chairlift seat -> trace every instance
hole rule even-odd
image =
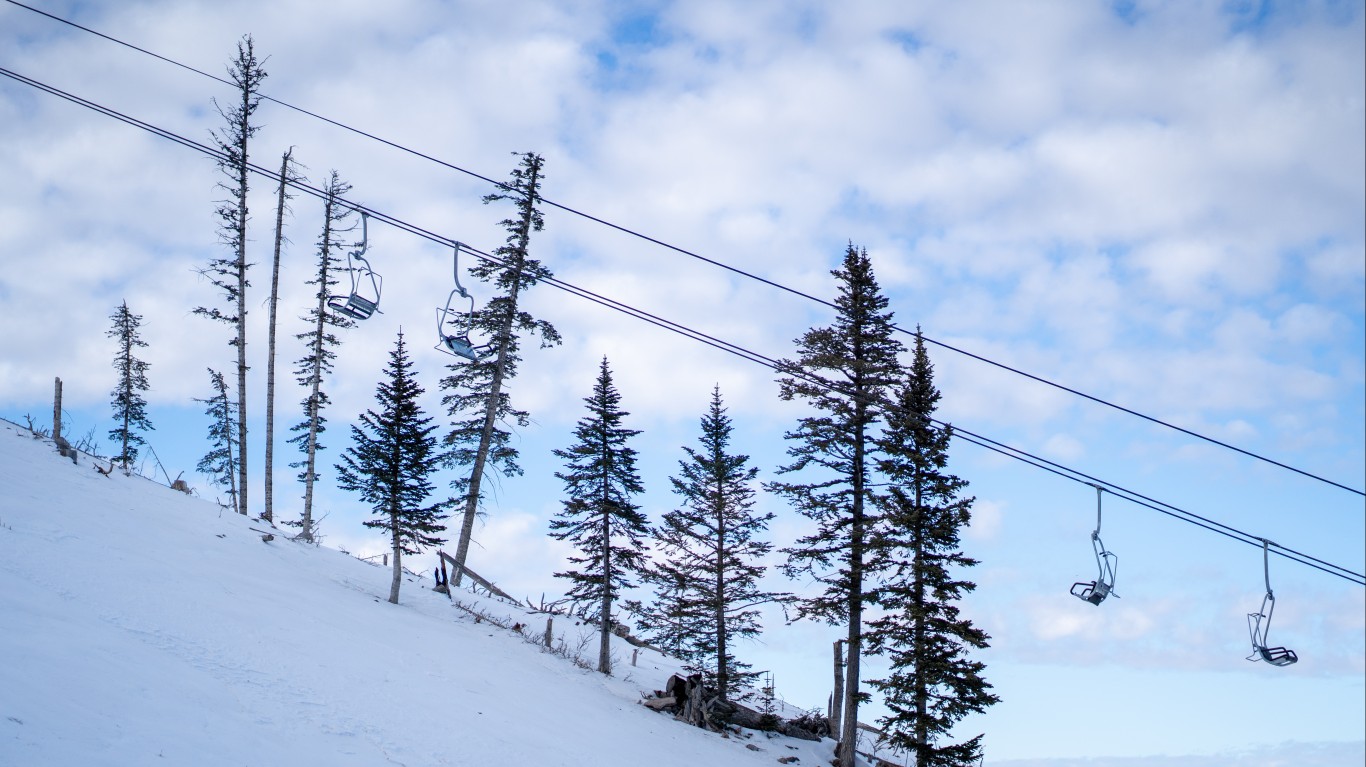
[[[442,346],[451,353],[455,355],[472,361],[476,359],[474,348],[467,337],[451,335],[442,337]]]
[[[1091,581],[1093,582],[1076,582],[1069,593],[1083,600],[1097,606],[1103,602],[1110,593],[1111,587],[1102,582]]]
[[[377,303],[355,293],[353,293],[343,302],[338,296],[329,300],[328,305],[340,313],[357,320],[365,320],[371,317],[377,310]]]
[[[1298,657],[1294,651],[1283,647],[1272,647],[1258,646],[1255,649],[1262,660],[1274,666],[1286,666],[1294,664],[1298,661]]]

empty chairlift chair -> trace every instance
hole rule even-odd
[[[1117,567],[1117,555],[1106,550],[1100,537],[1101,523],[1101,498],[1103,490],[1100,486],[1094,486],[1097,492],[1097,525],[1091,536],[1092,543],[1099,571],[1097,580],[1089,582],[1077,582],[1072,586],[1070,593],[1086,602],[1098,606],[1109,596],[1120,596],[1113,593]]]
[[[373,271],[365,256],[368,245],[368,214],[362,211],[362,241],[357,245],[357,249],[348,253],[348,269],[351,280],[351,291],[347,297],[335,296],[328,299],[328,306],[343,315],[358,320],[366,320],[378,311],[382,281],[382,277]]]
[[[1264,558],[1264,575],[1266,590],[1261,607],[1257,612],[1248,614],[1249,630],[1253,651],[1246,660],[1253,661],[1263,661],[1275,666],[1285,666],[1297,663],[1298,657],[1294,651],[1283,647],[1273,647],[1268,645],[1267,637],[1275,604],[1275,598],[1269,582],[1269,541],[1262,538]]]
[[[449,294],[444,309],[437,309],[438,344],[435,349],[471,361],[477,359],[477,350],[484,347],[475,347],[468,337],[472,327],[474,299],[460,283],[458,257],[463,245],[456,241],[454,248],[454,258],[453,270],[455,286]],[[469,300],[469,310],[464,312],[452,306],[457,296]]]

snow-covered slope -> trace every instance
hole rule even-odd
[[[100,476],[86,458],[77,467],[25,430],[0,422],[0,765],[647,765],[774,765],[780,757],[796,756],[798,765],[828,764],[833,746],[780,738],[721,738],[636,705],[641,690],[661,688],[674,665],[653,653],[643,651],[639,667],[630,667],[630,648],[622,644],[617,677],[585,671],[524,641],[510,631],[479,622],[419,581],[404,582],[400,605],[387,604],[389,571],[331,549],[301,545],[280,537],[268,543],[249,528],[264,526],[139,477]],[[560,617],[555,628],[572,644],[586,629]],[[484,601],[483,608],[511,616],[516,608]],[[536,616],[531,630],[544,629],[544,616]]]

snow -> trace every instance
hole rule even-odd
[[[98,475],[88,457],[75,466],[22,427],[0,422],[0,699],[0,765],[292,764],[361,765],[774,765],[779,757],[798,756],[797,765],[829,764],[834,742],[815,743],[751,733],[726,739],[637,705],[643,691],[661,688],[677,664],[647,649],[632,668],[630,646],[616,638],[617,676],[586,671],[504,629],[476,619],[430,589],[431,579],[405,578],[398,606],[386,602],[391,571],[335,550],[296,543],[283,534],[268,542],[249,528],[267,526],[138,476]],[[460,591],[460,601],[543,633],[545,616]],[[557,615],[554,630],[571,645],[594,630]],[[585,653],[596,659],[596,638]]]

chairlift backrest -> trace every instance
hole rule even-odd
[[[1264,558],[1264,578],[1266,589],[1262,604],[1257,612],[1248,614],[1249,632],[1253,650],[1247,659],[1251,661],[1263,661],[1275,666],[1287,666],[1297,662],[1298,658],[1295,652],[1284,647],[1273,647],[1268,645],[1267,637],[1275,606],[1275,597],[1269,581],[1269,541],[1262,538]]]
[[[454,246],[453,261],[453,274],[455,286],[450,292],[444,308],[437,310],[438,350],[472,361],[477,358],[476,351],[478,347],[474,346],[469,338],[473,319],[474,299],[462,285],[459,280],[459,254],[464,244],[456,242]],[[453,303],[458,296],[469,301],[469,309],[464,315],[463,327],[454,332],[447,332],[447,324],[459,324],[461,310],[453,307]]]
[[[364,255],[368,249],[368,213],[360,211],[362,219],[362,241],[356,244],[356,249],[348,253],[348,270],[351,282],[351,290],[348,297],[334,296],[328,299],[328,306],[341,314],[357,320],[365,320],[377,312],[381,296],[382,277],[373,270]],[[362,291],[362,277],[369,279],[369,291]]]
[[[1110,596],[1119,597],[1113,593],[1117,567],[1117,555],[1106,550],[1100,536],[1102,523],[1101,510],[1101,500],[1103,489],[1099,486],[1094,486],[1097,492],[1097,525],[1091,536],[1094,554],[1097,560],[1098,576],[1095,581],[1074,583],[1070,591],[1072,595],[1097,606]]]

